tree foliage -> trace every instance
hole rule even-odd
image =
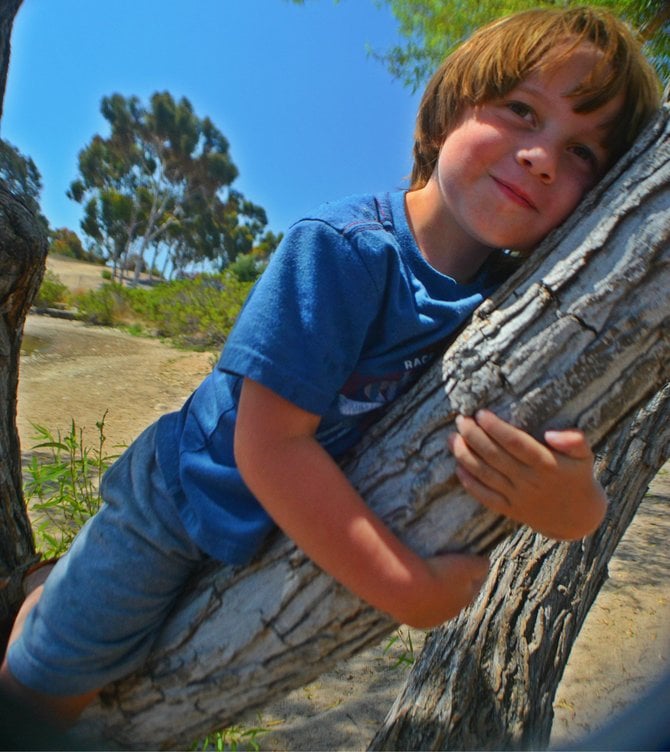
[[[0,139],[0,182],[12,194],[25,202],[29,210],[37,216],[44,229],[48,229],[48,220],[41,214],[39,200],[42,188],[41,175],[32,158],[25,156],[14,146],[7,141]]]
[[[230,155],[228,141],[208,117],[198,118],[186,97],[176,102],[169,92],[156,92],[146,106],[137,98],[115,94],[102,100],[101,111],[110,128],[109,136],[96,135],[79,154],[79,177],[70,187],[69,196],[84,205],[83,232],[113,261],[115,269],[131,256],[136,259],[136,274],[141,269],[150,249],[153,253],[152,268],[159,252],[165,252],[175,270],[182,270],[191,262],[208,261],[222,269],[241,253],[246,253],[265,238],[263,234],[267,221],[265,211],[230,187],[239,173]]]
[[[50,231],[49,236],[49,254],[53,254],[84,261],[96,263],[103,263],[102,256],[92,251],[87,251],[84,247],[79,236],[73,231],[68,228],[63,227]]]
[[[493,19],[514,12],[539,7],[585,5],[578,0],[541,0],[534,2],[527,0],[488,0],[474,4],[463,0],[385,0],[399,23],[399,31],[406,41],[383,53],[375,52],[375,56],[386,64],[392,75],[414,90],[418,90],[450,51],[477,28]],[[598,0],[597,5],[607,8],[627,21],[638,31],[646,43],[647,54],[663,78],[670,77],[670,4],[665,0]]]

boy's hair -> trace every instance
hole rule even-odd
[[[562,63],[580,44],[591,44],[602,52],[602,58],[591,73],[570,96],[580,99],[575,112],[589,112],[599,108],[623,91],[624,99],[620,114],[612,125],[607,144],[611,164],[631,145],[644,123],[660,105],[660,83],[653,69],[641,52],[641,44],[625,23],[603,9],[581,7],[569,9],[536,9],[515,14],[490,23],[479,29],[447,58],[429,82],[419,107],[415,135],[411,190],[423,187],[432,175],[440,149],[447,135],[457,124],[465,108],[482,104],[505,95],[533,72]]]

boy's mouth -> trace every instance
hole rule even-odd
[[[495,177],[492,174],[491,177],[505,195],[516,203],[520,205],[537,211],[537,207],[526,193],[521,189],[519,187]]]

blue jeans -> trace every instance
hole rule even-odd
[[[100,688],[140,667],[147,657],[159,629],[187,580],[205,557],[186,534],[155,458],[155,426],[150,426],[104,475],[102,486],[103,505],[98,513],[84,526],[67,553],[49,575],[41,598],[27,619],[23,633],[8,651],[9,668],[19,681],[33,690],[56,695],[78,695]]]

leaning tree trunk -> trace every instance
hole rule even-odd
[[[553,716],[553,700],[572,646],[607,574],[607,563],[633,517],[657,469],[670,452],[670,385],[666,385],[651,402],[617,427],[599,449],[598,475],[611,501],[606,521],[592,537],[575,543],[550,541],[522,527],[495,550],[489,577],[477,600],[453,621],[431,633],[420,656],[369,749],[380,750],[544,749],[549,741]]]
[[[20,345],[25,317],[38,289],[44,269],[47,247],[47,242],[42,228],[36,217],[20,199],[8,192],[0,180],[0,473],[0,625],[9,625],[23,598],[21,583],[24,570],[35,559],[32,532],[23,502],[19,443],[16,425],[16,404]],[[0,0],[0,111],[1,115],[10,54],[10,39],[13,22],[22,0]],[[7,634],[0,633],[0,647],[5,644]]]
[[[425,555],[448,549],[487,550],[511,529],[508,523],[484,510],[461,491],[445,448],[456,415],[485,405],[535,434],[547,426],[580,425],[594,445],[616,434],[621,422],[667,383],[670,372],[667,291],[670,286],[670,162],[667,108],[625,159],[585,201],[579,212],[543,244],[519,275],[482,306],[444,358],[368,435],[344,468],[371,507],[415,549]],[[165,625],[143,671],[107,688],[100,701],[86,713],[80,725],[81,733],[101,735],[128,748],[181,746],[304,683],[382,637],[394,626],[388,617],[372,610],[319,570],[285,538],[278,536],[256,561],[243,569],[217,565],[197,577]]]
[[[16,421],[18,370],[20,347],[25,317],[38,289],[43,273],[47,247],[46,236],[35,216],[23,202],[6,190],[0,180],[0,344],[0,532],[0,623],[10,623],[6,616],[15,614],[23,598],[21,586],[24,570],[35,560],[33,538],[22,495],[21,456]],[[4,644],[5,635],[0,635],[0,645]]]

